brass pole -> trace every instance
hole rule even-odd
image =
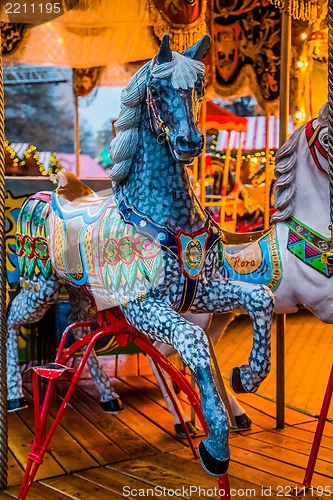
[[[222,195],[220,215],[220,225],[223,229],[225,222],[226,205],[227,199],[227,191],[229,172],[231,152],[231,132],[232,131],[228,130],[228,135],[226,155],[225,163],[223,172],[222,189]]]
[[[270,137],[270,132],[269,134],[270,129],[269,124],[270,126],[270,113],[271,112],[267,111],[265,125],[266,133],[265,156],[266,156],[265,173],[265,192],[264,215],[264,229],[268,229],[270,222],[269,216],[270,206],[270,186],[271,182],[270,173],[270,157],[269,159],[270,151],[269,143]]]
[[[201,130],[203,134],[204,140],[204,144],[202,152],[200,157],[201,161],[201,171],[200,180],[201,178],[200,187],[200,196],[201,202],[203,207],[205,207],[206,196],[205,187],[206,165],[206,160],[205,156],[206,152],[206,117],[207,111],[206,98],[204,98],[202,103],[201,114]]]
[[[193,162],[193,172],[194,186],[195,184],[198,180],[198,158],[195,158]]]
[[[4,91],[2,61],[2,46],[0,49],[0,334],[1,338],[0,343],[0,370],[1,374],[0,395],[0,490],[7,488],[8,464],[8,431],[7,408],[6,364],[6,244],[5,213],[5,153],[4,142],[5,138],[4,131]],[[0,25],[0,40],[2,40],[1,33],[1,22]]]
[[[291,42],[291,18],[288,9],[288,0],[284,0],[284,4],[282,12],[281,33],[281,56],[280,79],[280,121],[279,140],[280,146],[287,140],[288,134],[289,103],[290,87]],[[277,401],[276,410],[276,423],[277,428],[285,428],[285,386],[284,382],[285,378],[285,343],[284,343],[286,323],[286,314],[281,315],[277,315],[276,344],[276,348],[277,352],[276,357],[277,361],[276,376],[276,397]]]
[[[328,39],[329,43],[328,58],[328,132],[328,165],[329,181],[330,203],[330,223],[329,227],[331,235],[330,236],[329,250],[323,254],[321,258],[322,262],[331,266],[333,265],[333,52],[333,0],[328,0]]]
[[[276,427],[280,429],[285,427],[285,342],[286,320],[286,314],[276,314],[276,332],[277,336],[276,345],[276,366],[277,364],[276,373]]]
[[[288,9],[289,0],[284,0],[284,7],[282,11],[281,36],[281,56],[280,79],[280,120],[279,141],[280,147],[288,139],[288,130],[290,90],[290,76],[291,54],[291,18]]]
[[[235,197],[233,206],[233,210],[232,219],[234,223],[233,231],[236,231],[237,223],[238,208],[238,204],[240,188],[240,179],[242,160],[242,132],[239,132],[239,139],[237,153],[236,157],[235,178],[235,187],[234,189],[235,193]]]
[[[80,177],[80,148],[81,150],[80,143],[80,132],[79,111],[79,99],[77,95],[74,96],[75,114],[75,163],[76,173],[77,177]]]

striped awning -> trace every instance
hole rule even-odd
[[[252,117],[247,117],[247,131],[242,134],[242,139],[241,143],[243,151],[255,151],[264,150],[266,147],[266,133],[265,129],[266,125],[266,116],[254,116]],[[276,151],[279,147],[279,119],[272,116],[269,119],[269,148]],[[218,134],[216,149],[218,151],[224,151],[227,149],[228,137],[228,131],[221,130]],[[230,132],[231,148],[233,150],[237,150],[239,143],[240,132],[232,131]],[[288,133],[291,134],[296,128],[290,116],[289,119]]]
[[[232,130],[240,132],[245,132],[247,128],[247,117],[240,117],[232,113],[211,100],[206,102],[206,130],[212,129],[223,130]]]

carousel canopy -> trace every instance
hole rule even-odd
[[[59,66],[67,66],[73,68],[86,68],[111,65],[149,59],[155,54],[158,44],[153,35],[152,23],[146,3],[138,0],[127,0],[125,4],[122,0],[101,0],[97,1],[90,0],[81,3],[85,8],[77,8],[70,10],[63,15],[47,22],[30,28],[19,33],[19,27],[11,26],[13,40],[19,37],[23,39],[14,52],[4,58],[13,62]],[[1,17],[2,22],[10,20],[4,11]]]

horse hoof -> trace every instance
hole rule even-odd
[[[107,413],[112,414],[117,414],[123,411],[124,410],[122,402],[119,396],[117,398],[107,401],[101,401],[101,406],[103,410]]]
[[[244,414],[237,416],[235,416],[236,426],[230,428],[230,432],[237,432],[241,431],[250,430],[252,422],[248,415],[245,412]]]
[[[19,398],[10,400],[7,400],[7,412],[13,412],[21,410],[27,408],[28,406],[26,399],[23,397]]]
[[[240,371],[240,367],[236,367],[232,369],[230,377],[230,384],[233,391],[238,394],[247,393],[247,392],[243,386],[241,380]]]
[[[179,424],[175,424],[174,427],[176,433],[176,437],[183,439],[186,439],[187,437],[182,425],[183,424],[177,423]],[[196,437],[198,434],[198,432],[194,425],[193,425],[191,421],[186,421],[185,423],[191,437]]]
[[[203,442],[201,442],[198,448],[198,452],[201,463],[205,471],[209,474],[215,476],[223,476],[227,472],[229,464],[229,459],[224,460],[220,460],[213,457],[208,451],[205,446]]]

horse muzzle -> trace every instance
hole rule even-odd
[[[176,160],[187,164],[192,162],[194,158],[198,156],[202,151],[204,144],[204,139],[203,134],[199,133],[194,137],[189,138],[184,135],[178,135],[175,141],[175,145],[173,148],[173,153]]]

